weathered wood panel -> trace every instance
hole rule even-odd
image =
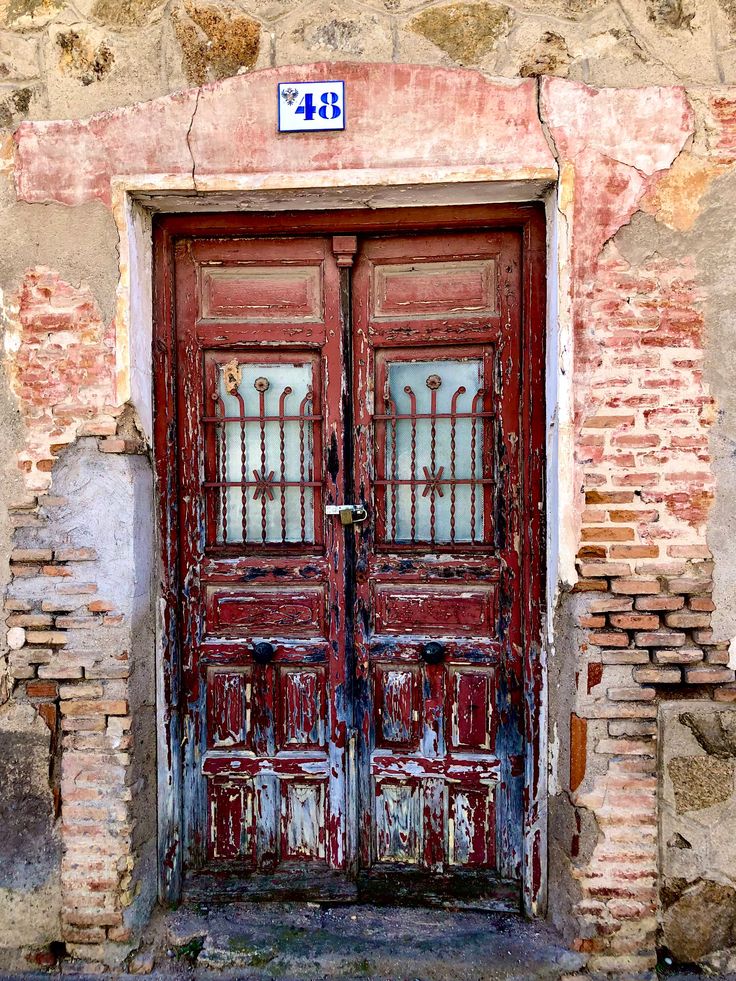
[[[380,584],[374,588],[375,613],[375,629],[377,633],[406,634],[428,633],[445,636],[489,636],[494,628],[493,605],[493,589],[488,587],[460,588],[415,585],[395,586]]]
[[[207,630],[214,634],[239,637],[244,635],[290,637],[310,637],[325,636],[325,590],[319,587],[297,588],[285,595],[282,588],[270,589],[265,587],[245,589],[229,586],[209,586],[207,593]]]
[[[318,322],[322,320],[323,310],[322,279],[318,267],[252,266],[203,266],[200,273],[201,315],[203,319],[231,319],[241,321],[274,321],[280,323],[305,322]]]
[[[446,316],[466,316],[470,314],[490,314],[496,312],[495,263],[494,259],[466,260],[459,259],[454,261],[428,261],[375,266],[372,286],[374,319],[417,319]]]

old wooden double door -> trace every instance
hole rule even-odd
[[[220,237],[180,239],[175,251],[180,630],[183,663],[185,867],[270,892],[335,893],[335,883],[358,883],[398,897],[405,889],[515,899],[521,869],[524,768],[521,583],[523,408],[521,376],[522,316],[522,242],[514,230],[478,230],[408,234]]]

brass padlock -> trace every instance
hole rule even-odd
[[[349,526],[360,523],[366,520],[368,516],[366,508],[364,504],[344,504],[342,505],[326,505],[325,510],[325,514],[330,515],[339,516],[342,526]]]

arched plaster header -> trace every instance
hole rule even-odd
[[[494,80],[474,71],[441,69],[414,65],[321,63],[242,74],[208,86],[94,116],[86,120],[23,123],[16,132],[18,197],[29,202],[55,201],[73,206],[95,198],[111,203],[111,182],[116,176],[153,174],[192,178],[194,182],[212,176],[300,172],[384,170],[394,168],[422,171],[492,168],[494,179],[555,179],[557,165],[546,141],[538,113],[535,80]],[[346,81],[348,125],[345,131],[280,135],[277,130],[277,81],[340,78]]]

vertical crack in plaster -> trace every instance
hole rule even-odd
[[[558,165],[558,179],[559,181],[560,156],[554,138],[544,117],[542,105],[542,79],[538,77],[536,80],[535,93],[537,113],[542,131],[549,148]]]
[[[196,177],[196,162],[190,140],[191,135],[198,109],[202,88],[197,89],[195,104],[186,135],[186,142],[190,155],[192,164],[191,171],[191,176],[193,188],[196,194],[199,194]]]

